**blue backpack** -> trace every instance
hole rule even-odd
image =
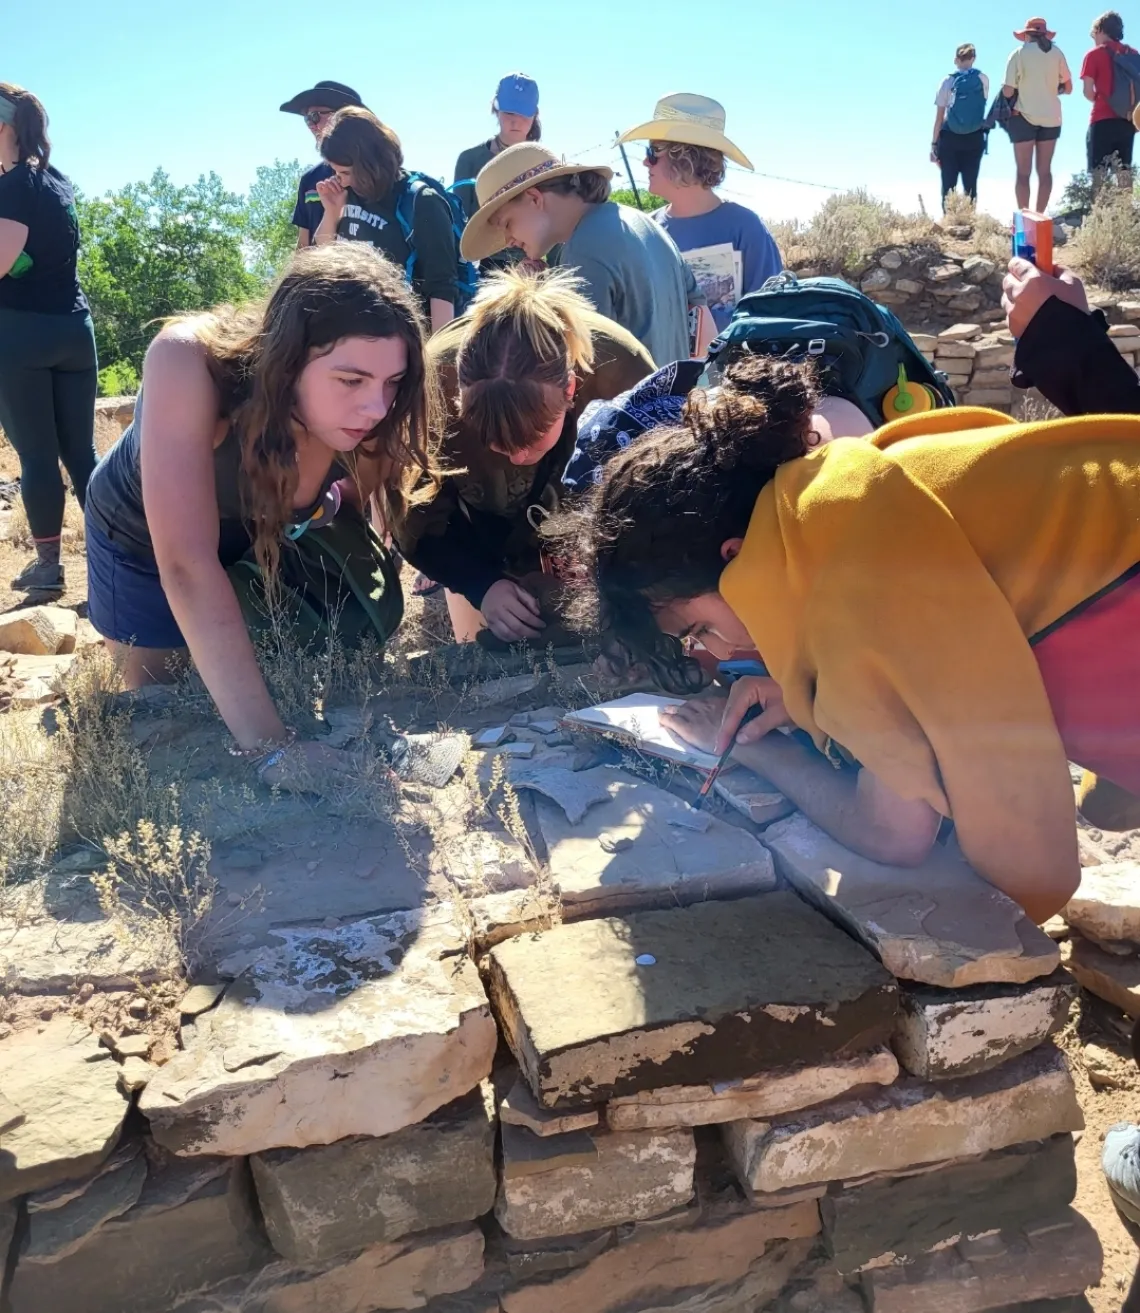
[[[424,173],[408,172],[397,203],[395,213],[410,252],[405,267],[406,279],[412,284],[418,257],[415,247],[414,221],[415,203],[420,192],[427,188],[434,190],[448,202],[457,249],[457,259],[455,316],[459,317],[467,308],[475,293],[478,281],[477,269],[459,253],[459,245],[467,220],[461,201],[454,191]]]
[[[744,351],[794,359],[816,359],[824,394],[846,399],[859,407],[876,428],[885,422],[882,401],[898,381],[901,367],[910,383],[931,387],[940,406],[954,406],[954,396],[943,374],[936,373],[894,314],[839,278],[826,277],[798,279],[794,273],[784,272],[738,302],[731,322],[710,347],[709,360],[715,371]]]
[[[953,133],[963,135],[977,132],[984,127],[987,117],[986,97],[981,75],[977,69],[971,68],[954,73],[951,83],[953,100],[945,119],[945,127]]]
[[[1120,52],[1112,51],[1113,89],[1108,99],[1110,106],[1117,115],[1123,119],[1132,120],[1134,112],[1140,100],[1140,54],[1127,49]]]

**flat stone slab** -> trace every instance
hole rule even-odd
[[[543,1141],[519,1128],[507,1128],[503,1138],[503,1172],[494,1214],[507,1234],[525,1240],[579,1233],[656,1216],[688,1203],[692,1196],[696,1149],[691,1131],[611,1133],[602,1131],[574,1133],[573,1139],[588,1138],[594,1142],[595,1157],[576,1156],[562,1165],[555,1158],[549,1170],[519,1174],[512,1170],[512,1155],[520,1137],[527,1136],[549,1151],[558,1145],[555,1139]]]
[[[1082,868],[1080,888],[1061,913],[1070,926],[1099,940],[1140,942],[1140,862],[1122,862]]]
[[[494,1160],[495,1122],[492,1090],[486,1083],[418,1123],[386,1136],[348,1139],[327,1146],[296,1150],[277,1150],[252,1156],[251,1167],[269,1240],[280,1255],[304,1267],[353,1251],[395,1241],[408,1234],[470,1221],[492,1209],[496,1191]]]
[[[598,1157],[598,1150],[590,1132],[583,1130],[571,1131],[555,1136],[541,1137],[522,1126],[503,1125],[501,1135],[503,1156],[502,1177],[504,1181],[551,1172],[563,1167],[582,1165],[588,1167],[594,1166]]]
[[[775,1071],[750,1079],[696,1086],[668,1087],[610,1101],[606,1108],[606,1124],[613,1130],[666,1129],[670,1127],[712,1125],[748,1118],[769,1117],[831,1101],[856,1088],[866,1085],[890,1085],[899,1075],[899,1063],[890,1050],[885,1048],[864,1055],[793,1069]]]
[[[634,1228],[633,1237],[593,1259],[589,1264],[553,1281],[502,1292],[502,1313],[626,1313],[630,1310],[660,1313],[670,1310],[715,1313],[766,1308],[808,1256],[820,1224],[815,1204],[799,1204],[791,1207],[743,1214],[718,1224],[697,1224],[660,1230]]]
[[[1019,1233],[1005,1233],[975,1258],[965,1257],[964,1246],[940,1251],[904,1267],[886,1267],[866,1274],[863,1286],[873,1313],[982,1313],[1006,1303],[1018,1307],[1033,1300],[1080,1296],[1086,1289],[1100,1282],[1104,1262],[1100,1243],[1090,1223],[1072,1210],[1061,1221]]]
[[[570,1132],[590,1129],[599,1124],[599,1111],[595,1108],[559,1113],[544,1109],[538,1102],[521,1078],[516,1080],[499,1105],[499,1117],[504,1124],[525,1128],[540,1137],[557,1136]]]
[[[1060,968],[1051,975],[1025,985],[980,985],[950,992],[916,985],[901,990],[899,1024],[892,1044],[907,1073],[929,1080],[967,1076],[989,1070],[1037,1046],[1064,1026],[1077,991],[1070,975]]]
[[[137,1203],[147,1177],[147,1164],[140,1141],[134,1140],[122,1145],[92,1178],[77,1185],[66,1185],[29,1196],[26,1202],[28,1217],[28,1234],[21,1253],[21,1262],[54,1262],[77,1249],[108,1221],[123,1214]]]
[[[397,835],[391,823],[338,818],[335,840],[330,842],[327,817],[314,815],[306,804],[279,821],[273,814],[255,842],[245,837],[235,843],[215,845],[209,869],[218,881],[215,909],[202,950],[207,965],[212,967],[248,945],[269,946],[276,928],[320,924],[331,916],[345,922],[421,906],[427,899],[424,873],[428,868],[432,844],[425,834]],[[274,804],[274,814],[288,805],[283,801]]]
[[[234,1278],[177,1304],[171,1313],[357,1313],[424,1308],[435,1299],[468,1289],[483,1276],[483,1234],[471,1225],[413,1236],[398,1242],[373,1246],[347,1259],[300,1268],[283,1261],[273,1262],[251,1277]]]
[[[172,978],[181,967],[176,948],[162,923],[156,919],[153,935],[140,933],[145,925],[141,920],[129,930],[117,920],[82,910],[78,919],[53,916],[43,905],[42,895],[32,894],[26,903],[0,916],[0,986],[10,992],[31,995],[68,993],[87,981],[100,990],[121,990]]]
[[[1106,951],[1075,932],[1063,947],[1065,965],[1082,988],[1107,1001],[1135,1020],[1140,1020],[1140,956],[1122,957]]]
[[[728,1123],[724,1128],[725,1143],[740,1179],[753,1191],[770,1192],[828,1181],[842,1181],[994,1151],[1016,1144],[1082,1129],[1084,1124],[1070,1071],[1063,1054],[1048,1044],[990,1072],[953,1082],[925,1083],[909,1077],[885,1089],[770,1120]]]
[[[1077,1177],[1072,1135],[1064,1134],[1047,1141],[1021,1145],[970,1162],[954,1164],[932,1171],[834,1191],[822,1200],[820,1206],[828,1252],[839,1272],[850,1274],[888,1253],[901,1262],[917,1259],[946,1240],[998,1230],[1018,1229],[1064,1213],[1076,1195]]]
[[[789,815],[795,810],[795,806],[767,779],[746,768],[737,767],[719,777],[713,787],[714,794],[752,822],[765,825]]]
[[[752,835],[709,814],[695,812],[685,800],[654,785],[607,767],[598,767],[581,773],[582,778],[605,788],[610,800],[592,807],[573,825],[562,808],[545,796],[538,796],[536,808],[541,835],[547,849],[550,878],[559,892],[563,906],[593,916],[774,889],[777,881],[770,854]]]
[[[7,1097],[25,1112],[24,1120],[0,1135],[0,1201],[52,1187],[64,1181],[81,1178],[94,1171],[112,1153],[129,1105],[117,1088],[118,1066],[88,1027],[67,1016],[59,1016],[42,1027],[19,1031],[0,1043],[0,1086]]]
[[[243,1161],[212,1158],[184,1161],[169,1158],[157,1150],[150,1157],[147,1179],[137,1203],[123,1214],[104,1223],[82,1243],[54,1261],[19,1261],[10,1289],[11,1313],[75,1313],[80,1306],[84,1313],[150,1313],[169,1308],[177,1298],[234,1275],[259,1269],[270,1257],[255,1214],[247,1165]]]
[[[668,1086],[748,1078],[769,1070],[848,1057],[880,1046],[894,1029],[896,983],[865,949],[790,892],[780,891],[755,897],[574,923],[499,944],[486,957],[492,997],[506,1038],[533,1093],[544,1107],[561,1110]]]
[[[240,974],[217,1007],[195,1022],[190,1046],[170,1061],[145,1088],[139,1103],[159,1143],[179,1154],[249,1154],[272,1148],[327,1144],[354,1135],[383,1136],[415,1123],[474,1087],[490,1073],[498,1036],[477,971],[467,955],[450,906],[445,904],[363,920],[327,930],[309,927],[274,930],[270,944],[228,964]]]
[[[938,844],[920,868],[889,867],[857,855],[825,834],[800,813],[769,827],[762,840],[772,850],[780,873],[801,893],[872,948],[894,976],[951,989],[986,982],[1025,982],[1051,973],[1060,962],[1057,947],[1015,903]]]

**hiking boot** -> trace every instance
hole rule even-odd
[[[63,591],[65,586],[64,566],[60,563],[50,563],[37,560],[29,564],[11,583],[12,590],[34,594],[46,594],[57,595]]]

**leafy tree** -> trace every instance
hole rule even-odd
[[[78,198],[82,238],[79,273],[92,310],[100,359],[105,368],[123,362],[138,374],[147,347],[163,317],[224,302],[244,299],[258,291],[259,280],[247,266],[243,244],[248,230],[243,198],[226,191],[217,175],[211,173],[190,186],[176,187],[163,170],[157,170],[149,181],[132,184],[98,199]],[[116,383],[130,376],[117,370]]]
[[[246,202],[245,233],[250,268],[255,277],[266,283],[278,274],[296,246],[297,231],[292,222],[299,178],[302,172],[302,165],[296,160],[286,162],[275,160],[271,166],[259,166]]]
[[[645,190],[639,188],[638,193],[641,202],[640,207],[631,188],[613,189],[610,199],[618,203],[634,208],[641,208],[647,213],[661,208],[667,204],[663,198]]]

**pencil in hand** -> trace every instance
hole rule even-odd
[[[699,810],[708,796],[724,767],[728,762],[736,745],[736,740],[743,727],[759,716],[765,710],[761,704],[753,704],[747,711],[737,727],[728,746],[722,754],[706,779],[692,805],[695,810]]]

